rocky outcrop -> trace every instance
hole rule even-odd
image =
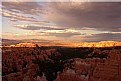
[[[36,44],[32,43],[20,43],[15,45],[17,47],[36,47]]]
[[[78,44],[79,47],[110,47],[117,46],[121,46],[121,42],[113,41],[103,41],[99,42],[85,42],[81,44]]]
[[[42,44],[44,46],[58,46],[71,47],[110,47],[117,46],[121,46],[121,42],[115,41],[108,41],[94,42],[76,42],[72,41],[74,42],[70,41],[54,41],[51,43]],[[39,44],[41,45],[41,43]]]
[[[4,47],[37,47],[38,45],[34,43],[26,42],[22,43],[21,43],[9,45],[1,46]]]
[[[74,42],[70,41],[55,41],[45,42],[43,41],[39,43],[40,42],[33,41],[31,42],[27,42],[21,43],[10,45],[9,46],[5,45],[2,47],[35,47],[36,45],[41,46],[57,46],[70,47],[110,47],[117,46],[121,46],[121,42],[115,41],[108,41],[94,42],[76,42],[72,41]]]

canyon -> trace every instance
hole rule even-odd
[[[44,46],[38,47],[39,46],[34,47],[30,46],[30,47],[25,46],[21,47],[20,46],[16,47],[3,47],[2,50],[2,77],[3,81],[48,81],[121,81],[120,76],[121,78],[121,48],[120,46],[106,47],[62,47],[46,47],[48,46],[42,47]],[[28,43],[31,45],[37,45],[32,43],[33,44]],[[23,44],[24,43],[20,43],[19,45]],[[29,45],[25,43],[24,45]]]

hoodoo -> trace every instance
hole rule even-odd
[[[34,43],[30,43],[26,42],[27,43],[20,43],[15,45],[15,47],[34,47],[38,46]]]

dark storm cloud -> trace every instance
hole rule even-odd
[[[120,1],[119,3],[103,2],[99,3],[100,2],[90,2],[88,3],[50,3],[49,10],[50,8],[50,12],[46,16],[46,18],[49,20],[58,24],[62,26],[72,27],[79,28],[85,27],[94,28],[101,31],[110,31],[121,32],[121,5]]]
[[[121,33],[100,33],[100,34],[93,34],[92,36],[85,36],[84,39],[87,39],[83,41],[106,41],[106,40],[115,40],[115,41],[121,41]],[[88,40],[87,40],[88,39]]]

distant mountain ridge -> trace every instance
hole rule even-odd
[[[19,40],[14,40],[6,39],[2,39],[2,44],[5,45],[16,45],[16,44],[28,42],[38,44],[40,46],[58,46],[73,47],[110,47],[117,46],[121,46],[121,42],[117,41],[107,41],[93,42],[76,42],[72,41],[74,42],[70,41],[66,41],[54,40],[49,40],[37,39],[33,39]]]

